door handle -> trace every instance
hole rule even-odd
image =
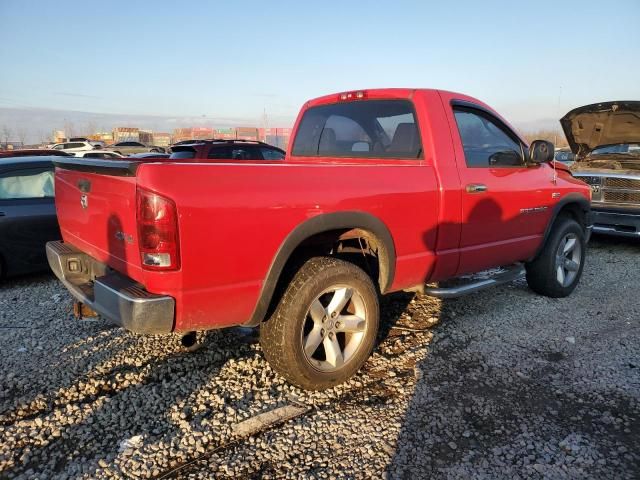
[[[486,192],[488,189],[486,185],[482,184],[468,184],[466,187],[466,192],[469,193],[479,193]]]

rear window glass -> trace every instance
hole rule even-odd
[[[369,100],[333,104],[311,108],[305,112],[301,122],[295,139],[292,154],[300,156],[354,157],[375,158],[391,158],[414,159],[423,157],[418,127],[412,102],[404,100]]]
[[[245,160],[262,160],[263,158],[257,148],[253,147],[229,146],[223,146],[221,147],[212,147],[208,155],[208,159],[222,159]]]
[[[265,160],[282,160],[285,158],[285,154],[281,151],[269,148],[261,148],[262,155]]]
[[[195,149],[191,148],[184,148],[177,149],[174,147],[172,152],[169,158],[172,159],[186,159],[195,158],[196,154]]]
[[[84,155],[84,158],[100,158],[104,159],[106,158],[110,159],[113,158],[117,158],[117,156],[111,153],[107,152],[89,152]]]
[[[23,170],[7,173],[0,177],[0,199],[47,198],[54,196],[54,172],[51,170]]]

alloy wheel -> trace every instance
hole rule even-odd
[[[367,329],[367,314],[364,300],[361,294],[354,288],[346,285],[337,285],[331,287],[323,292],[311,303],[306,316],[301,336],[302,345],[305,357],[312,367],[323,372],[331,372],[341,368],[357,355],[365,337],[365,333]]]
[[[572,233],[567,233],[559,244],[556,254],[556,261],[555,265],[556,273],[556,280],[561,286],[566,287],[572,284],[575,280],[578,274],[582,260],[582,246],[576,234]]]

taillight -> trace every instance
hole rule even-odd
[[[345,92],[338,95],[338,100],[341,101],[345,101],[362,100],[367,98],[367,92],[365,91],[355,91],[351,92]]]
[[[179,243],[177,213],[175,203],[169,199],[143,189],[137,189],[137,216],[139,247],[143,268],[154,270],[175,270],[179,268]]]

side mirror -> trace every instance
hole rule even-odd
[[[554,147],[553,143],[543,140],[535,140],[529,145],[528,157],[529,163],[535,164],[539,164],[549,162],[553,160],[554,156]]]

